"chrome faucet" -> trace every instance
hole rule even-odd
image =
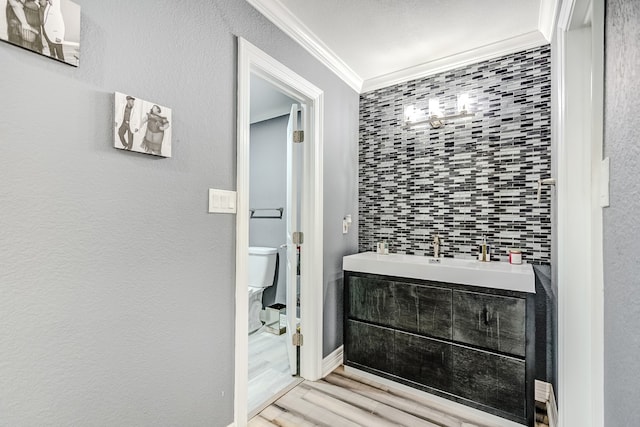
[[[433,256],[435,258],[439,258],[440,254],[440,245],[442,244],[442,240],[440,236],[438,235],[434,235],[432,244],[434,253]]]

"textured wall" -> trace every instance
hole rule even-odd
[[[324,129],[324,226],[323,230],[324,254],[323,276],[324,280],[323,321],[323,356],[327,356],[343,343],[343,313],[342,256],[358,253],[358,116],[359,100],[358,95],[352,92],[344,91],[335,94],[330,104],[325,97],[325,120],[333,124],[340,131]],[[352,214],[353,224],[348,234],[342,234],[342,220],[346,214]]]
[[[549,264],[551,240],[549,189],[544,189],[542,203],[536,203],[537,180],[551,175],[550,120],[550,47],[544,46],[367,93],[361,95],[359,172],[360,188],[360,208],[359,251],[372,251],[377,241],[388,240],[392,252],[419,254],[431,254],[431,237],[437,233],[444,238],[444,256],[473,255],[484,234],[500,260],[507,260],[507,249],[514,246],[523,248],[525,261]],[[404,106],[416,105],[428,108],[428,98],[437,97],[446,114],[455,114],[456,95],[467,92],[472,100],[470,110],[476,112],[475,117],[450,123],[439,129],[418,126],[403,128]]]
[[[636,383],[640,375],[640,333],[640,280],[639,269],[640,239],[640,223],[637,216],[640,209],[640,180],[638,176],[640,157],[638,102],[640,98],[640,80],[637,73],[640,68],[640,53],[637,42],[640,38],[640,3],[635,0],[607,0],[606,5],[605,51],[605,154],[611,160],[610,207],[604,210],[604,370],[605,426],[640,426],[640,392]]]
[[[327,354],[339,344],[333,336],[340,325],[333,281],[344,254],[356,251],[356,242],[342,238],[337,217],[358,208],[355,191],[342,183],[357,181],[357,94],[247,4],[236,0],[193,0],[188,2],[76,0],[82,7],[81,67],[75,68],[0,42],[0,177],[0,415],[0,426],[69,425],[189,425],[226,426],[233,420],[235,216],[207,214],[207,187],[235,189],[237,35],[244,37],[325,91],[325,191],[333,197],[325,205],[325,304],[329,306],[325,344]],[[173,108],[173,158],[163,159],[112,149],[113,91],[127,92]]]

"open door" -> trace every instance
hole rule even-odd
[[[287,328],[288,352],[291,375],[299,375],[298,351],[294,340],[298,335],[298,292],[300,249],[301,243],[299,201],[300,203],[300,179],[302,168],[301,162],[303,146],[300,142],[300,116],[301,110],[298,104],[292,104],[287,131],[287,191],[286,216],[287,242],[286,283]]]

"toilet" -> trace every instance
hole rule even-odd
[[[262,325],[260,318],[260,313],[262,309],[262,297],[264,289],[273,285],[276,273],[277,248],[267,247],[249,247],[249,254],[248,289],[249,297],[248,312],[249,334],[259,329]]]

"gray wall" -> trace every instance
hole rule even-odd
[[[325,106],[325,120],[330,120],[345,131],[340,134],[334,132],[331,136],[325,133],[324,166],[324,259],[323,274],[325,286],[323,304],[323,355],[327,356],[343,343],[343,280],[342,257],[358,252],[358,123],[358,96],[353,97],[345,92],[340,98],[342,103]],[[342,234],[342,223],[344,216],[351,213],[353,223],[348,234]]]
[[[330,195],[325,204],[325,354],[340,344],[339,296],[336,282],[343,254],[356,251],[354,236],[342,237],[339,221],[346,212],[356,213],[358,95],[247,4],[236,0],[194,0],[187,2],[75,0],[82,6],[82,58],[78,69],[2,43],[0,49],[3,77],[0,81],[0,321],[0,425],[227,425],[233,420],[235,216],[207,214],[207,187],[235,189],[237,35],[244,37],[325,91],[325,195]],[[128,92],[173,108],[173,158],[161,159],[112,149],[113,91]]]
[[[251,246],[268,246],[277,248],[286,242],[286,205],[287,188],[286,184],[287,166],[287,127],[289,115],[287,115],[256,123],[251,125],[250,158],[250,207],[255,208],[285,208],[282,219],[251,219],[249,223],[250,227],[249,242]],[[277,285],[266,289],[263,294],[263,303],[268,306],[276,302],[286,304],[286,249],[279,249],[280,263]],[[263,212],[262,215],[266,214],[270,215],[270,212]],[[256,216],[262,214],[258,212]]]
[[[640,97],[640,80],[637,73],[640,68],[640,51],[638,45],[640,38],[640,2],[633,0],[606,0],[605,48],[605,155],[611,158],[610,207],[604,210],[604,370],[605,426],[636,426],[640,424],[640,390],[637,383],[640,376],[640,337],[640,276],[639,272],[640,236],[640,223],[637,216],[640,211],[640,180],[638,176],[640,161],[640,152],[638,104]]]

